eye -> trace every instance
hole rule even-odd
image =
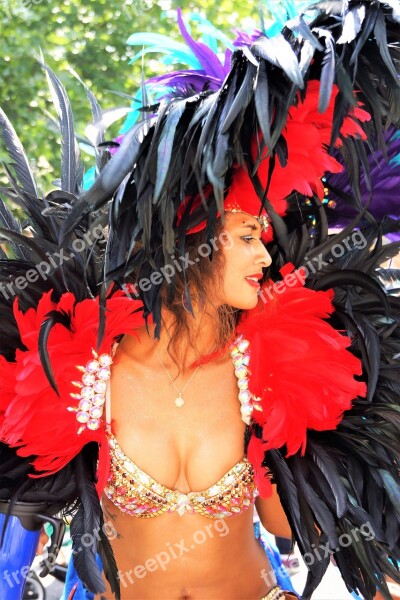
[[[262,242],[262,238],[258,238],[251,236],[241,236],[241,239],[245,241],[246,243],[250,243],[253,239],[255,241],[257,240],[261,242]]]

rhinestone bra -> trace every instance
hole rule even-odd
[[[111,456],[111,467],[109,480],[105,490],[107,497],[121,510],[129,515],[148,518],[175,511],[181,516],[187,513],[198,513],[204,516],[217,519],[235,515],[244,511],[256,500],[257,492],[253,480],[253,467],[245,457],[235,465],[215,484],[205,491],[184,493],[177,490],[172,490],[157,482],[135,464],[124,454],[115,438],[110,433],[109,440]]]
[[[125,455],[114,436],[109,431],[108,438],[110,453],[110,474],[105,491],[106,496],[122,511],[130,515],[145,518],[151,518],[167,512],[176,512],[181,516],[187,513],[196,513],[215,519],[233,516],[246,510],[255,502],[258,492],[254,482],[254,470],[248,459],[244,457],[222,476],[218,482],[206,490],[185,493],[167,488],[153,479]],[[231,347],[231,355],[235,368],[235,372],[238,382],[242,419],[248,424],[252,409],[257,407],[257,399],[248,391],[247,382],[249,355],[247,351],[250,343],[239,336]]]

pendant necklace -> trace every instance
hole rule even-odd
[[[201,365],[198,366],[192,374],[182,390],[179,390],[162,361],[160,357],[156,347],[154,343],[153,343],[158,358],[160,363],[167,375],[175,389],[179,393],[175,400],[176,407],[181,408],[185,403],[183,396],[183,393],[197,372]],[[215,345],[210,354],[214,351],[216,345]]]

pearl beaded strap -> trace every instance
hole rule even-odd
[[[262,410],[261,406],[259,405],[260,399],[252,394],[248,388],[249,379],[248,378],[251,373],[248,368],[250,358],[249,347],[251,343],[240,335],[232,345],[230,354],[235,368],[235,374],[238,380],[237,383],[240,391],[238,396],[241,404],[241,410],[242,420],[249,426],[253,409]]]
[[[115,351],[115,345],[111,354],[102,353],[100,356],[92,349],[93,358],[83,366],[76,366],[83,373],[80,381],[73,381],[72,384],[80,389],[80,393],[70,393],[71,398],[79,400],[78,406],[72,406],[67,409],[72,412],[76,412],[76,420],[81,424],[78,434],[87,429],[94,431],[100,428],[107,391],[107,383],[111,376],[110,369]],[[240,335],[232,345],[230,354],[234,365],[239,391],[238,397],[241,404],[241,410],[242,420],[249,426],[253,409],[262,410],[259,404],[260,400],[249,391],[248,386],[250,372],[248,368],[250,358],[249,347],[250,343]],[[108,424],[111,419],[111,409],[109,401],[106,406],[106,420]]]
[[[73,381],[72,384],[80,389],[80,393],[71,393],[70,396],[75,399],[79,400],[78,406],[68,407],[69,412],[76,412],[76,420],[82,425],[78,430],[78,435],[86,429],[94,431],[100,428],[107,385],[107,382],[110,378],[110,367],[112,363],[112,356],[103,352],[100,356],[92,349],[93,359],[87,362],[85,366],[76,366],[83,373],[80,381]]]

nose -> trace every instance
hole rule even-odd
[[[262,267],[268,267],[271,265],[272,261],[271,257],[269,253],[262,242],[259,244],[260,248],[258,255],[259,254],[257,262],[258,265]]]

